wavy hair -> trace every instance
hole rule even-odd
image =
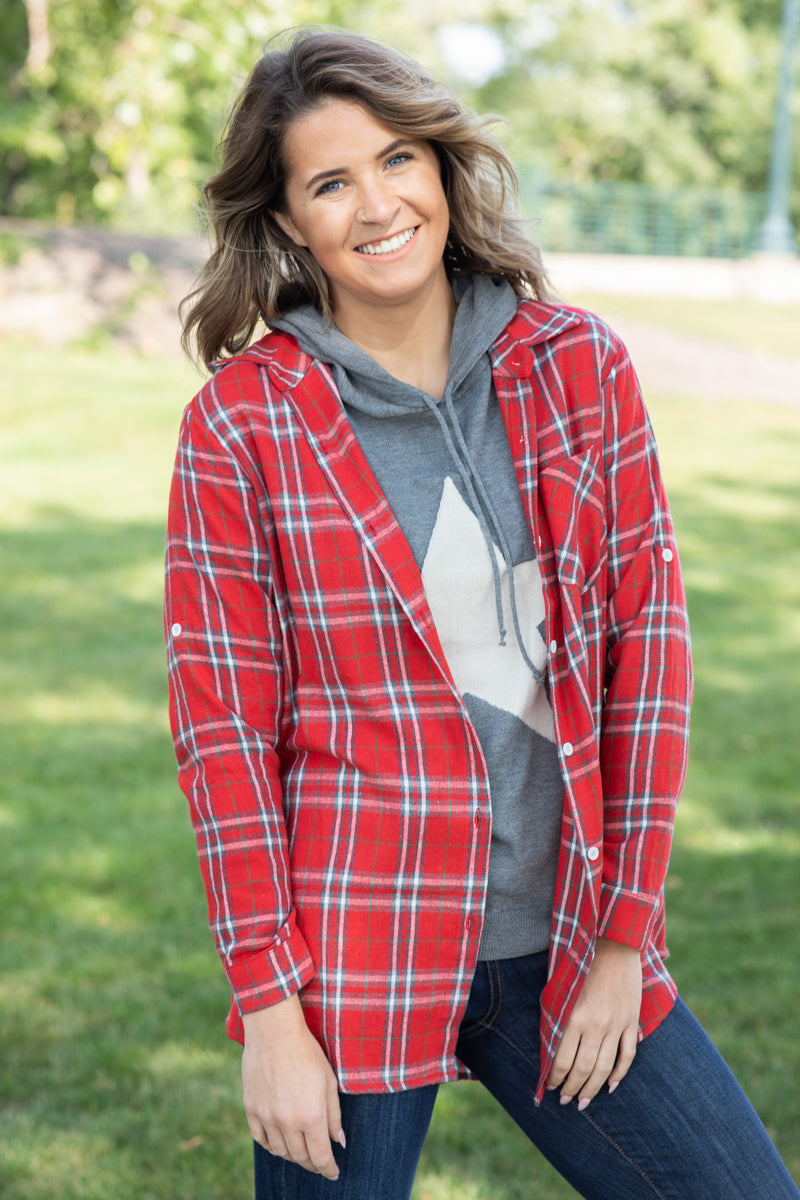
[[[417,63],[393,49],[356,34],[319,29],[301,29],[280,46],[270,43],[246,82],[231,113],[221,145],[221,166],[201,190],[212,237],[212,252],[181,307],[184,347],[190,355],[193,340],[203,363],[247,348],[260,317],[267,322],[308,301],[329,318],[333,317],[326,276],[308,250],[292,243],[272,215],[285,209],[285,140],[293,123],[329,99],[343,99],[360,104],[380,122],[406,136],[429,142],[438,156],[451,222],[444,263],[449,277],[480,272],[506,278],[518,294],[547,299],[552,295],[538,246],[527,235],[517,214],[518,188],[516,172],[504,149],[486,128],[495,118],[477,116],[461,105]]]

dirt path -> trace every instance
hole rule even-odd
[[[0,269],[0,335],[51,347],[110,343],[123,350],[150,355],[180,355],[177,304],[190,288],[194,273],[207,249],[201,240],[126,235],[96,230],[59,230],[0,220],[0,235],[16,260]],[[800,361],[622,318],[611,322],[627,344],[646,392],[663,394],[691,392],[713,401],[737,398],[786,404],[800,404]]]
[[[741,399],[792,405],[800,404],[800,359],[783,357],[762,351],[627,319],[613,320],[612,325],[626,343],[646,393],[699,395],[710,401]]]

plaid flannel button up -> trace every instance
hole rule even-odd
[[[189,799],[214,936],[234,993],[228,1032],[241,1039],[240,1015],[301,990],[307,1021],[325,1047],[344,1091],[381,1091],[452,1079],[465,1074],[453,1051],[480,943],[491,828],[490,788],[478,739],[442,653],[416,563],[344,414],[329,370],[300,352],[293,338],[272,333],[219,371],[189,406],[184,416],[170,504],[166,603],[171,717],[182,788]],[[566,789],[561,848],[551,936],[550,979],[543,997],[543,1080],[600,934],[639,947],[644,962],[643,1035],[671,1008],[676,992],[663,964],[663,891],[675,806],[683,780],[691,687],[688,632],[676,548],[651,432],[625,349],[600,321],[574,310],[525,301],[492,350],[494,381],[543,573],[552,704]]]

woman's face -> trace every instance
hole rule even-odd
[[[437,156],[427,142],[414,140],[381,123],[366,109],[354,102],[332,99],[295,122],[289,130],[286,147],[287,177],[285,210],[273,214],[285,233],[298,245],[308,247],[329,281],[335,318],[342,329],[352,329],[365,319],[374,321],[381,307],[396,314],[398,308],[429,298],[431,289],[448,287],[442,259],[450,222]]]

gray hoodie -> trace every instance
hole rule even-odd
[[[492,835],[487,898],[479,958],[510,958],[547,948],[558,858],[563,792],[547,690],[543,595],[535,550],[519,494],[511,454],[492,380],[489,348],[516,313],[517,299],[506,281],[479,275],[454,282],[457,305],[446,388],[441,401],[393,377],[310,306],[299,307],[271,324],[294,335],[304,351],[332,367],[339,393],[356,435],[418,563],[440,641],[479,738],[488,769],[492,802]]]

